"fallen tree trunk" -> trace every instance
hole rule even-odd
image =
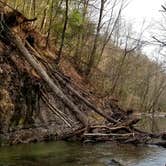
[[[62,76],[61,77],[58,71],[55,70],[57,69],[53,69],[53,66],[49,64],[48,65],[47,61],[41,58],[41,57],[35,49],[27,42],[28,47],[33,51],[36,56],[44,61],[45,64],[46,62],[47,64],[46,68],[47,67],[57,80],[64,85],[82,101],[90,108],[99,115],[106,119],[110,122],[112,123],[116,123],[118,122],[114,119],[105,114],[102,110],[96,107],[90,102],[85,98],[76,90],[69,84],[64,80]]]
[[[103,133],[85,133],[84,136],[117,136],[121,137],[130,136],[134,136],[134,133],[121,134],[111,133],[107,134]]]
[[[118,122],[114,119],[110,117],[104,113],[100,109],[95,107],[95,106],[82,96],[77,92],[79,91],[77,91],[67,83],[62,79],[64,78],[62,78],[56,73],[55,72],[55,77],[62,83],[65,85],[66,85],[67,88],[72,92],[81,100],[90,108],[95,112],[106,119],[110,122],[112,123],[116,123]]]
[[[65,118],[60,112],[62,111],[58,110],[55,106],[52,106],[46,98],[45,96],[41,96],[41,98],[43,101],[53,113],[63,121],[70,127],[72,127],[70,123],[69,123],[67,118],[66,120],[66,116]]]
[[[37,72],[40,76],[48,85],[55,94],[71,109],[78,119],[84,126],[88,126],[88,120],[86,116],[80,111],[79,110],[79,109],[64,93],[57,87],[53,81],[49,76],[47,73],[40,64],[29,52],[22,43],[20,37],[15,34],[13,34],[12,32],[9,34],[13,35],[11,37],[12,41],[11,42],[15,44],[18,49],[21,53],[26,59],[29,63]]]

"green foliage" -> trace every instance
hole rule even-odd
[[[81,25],[82,27],[83,20],[81,12],[77,9],[73,9],[70,14],[69,17],[69,26],[72,28],[76,29],[80,29]]]

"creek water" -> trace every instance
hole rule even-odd
[[[112,163],[112,158],[125,166],[165,166],[166,162],[166,149],[160,147],[154,146],[143,146],[123,145],[108,143],[86,144],[83,145],[77,142],[71,143],[73,142],[65,142],[62,141],[58,142],[40,143],[32,144],[20,145],[8,147],[4,147],[0,148],[0,166],[116,166],[116,164]],[[152,121],[150,118],[143,118],[139,125],[139,128],[143,128],[146,130],[159,130],[163,131],[166,130],[166,118],[160,118]]]

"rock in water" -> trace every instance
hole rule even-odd
[[[113,159],[112,159],[110,160],[109,160],[107,164],[109,165],[107,166],[124,166],[122,164],[117,161]]]

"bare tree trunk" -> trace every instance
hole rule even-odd
[[[47,7],[46,7],[45,7],[43,12],[43,16],[40,27],[40,31],[42,31],[42,30],[45,26],[47,19]],[[47,2],[46,6],[49,4],[49,0],[47,0]]]
[[[99,19],[97,27],[96,36],[95,34],[94,42],[92,50],[90,57],[89,63],[88,63],[86,72],[84,73],[87,75],[89,75],[94,64],[96,51],[98,44],[98,40],[100,32],[102,20],[103,15],[104,5],[106,1],[107,0],[101,0],[100,9]]]
[[[25,3],[26,0],[23,1],[23,7],[22,5],[23,14],[25,12],[25,8],[26,2]]]
[[[14,8],[17,9],[18,5],[18,0],[15,0],[14,4]]]
[[[33,17],[35,17],[36,13],[36,0],[33,0]]]
[[[49,20],[50,18],[49,23],[48,32],[46,42],[46,47],[47,47],[49,43],[49,39],[51,30],[52,22],[53,8],[53,3],[54,5],[53,0],[51,0],[50,5],[51,6],[50,9],[50,13]]]
[[[121,74],[122,68],[124,64],[126,57],[129,52],[127,51],[128,39],[127,37],[125,47],[123,55],[122,60],[119,66],[118,67],[117,72],[115,76],[115,78],[113,82],[113,83],[111,90],[112,95],[113,94],[115,90],[119,80]]]
[[[114,31],[115,28],[120,18],[123,6],[123,0],[119,10],[118,14],[114,22],[112,22],[114,9],[117,2],[117,0],[114,1],[116,2],[114,2],[112,11],[109,21],[105,34],[105,36],[102,48],[101,47],[101,52],[99,57],[101,58],[103,54],[104,50],[106,46],[110,40]],[[111,30],[109,33],[110,28],[110,24],[113,23],[113,25]]]
[[[29,14],[28,15],[30,19],[32,11],[33,5],[33,0],[31,0],[29,7]]]
[[[65,35],[67,27],[68,19],[68,11],[69,5],[68,7],[69,3],[69,0],[66,0],[66,5],[65,16],[65,20],[63,29],[61,38],[61,42],[60,47],[58,52],[58,56],[56,60],[55,59],[55,63],[59,64],[61,58],[62,50],[64,45]]]
[[[29,8],[29,15],[28,13],[29,18],[34,17],[35,17],[35,14],[36,10],[35,12],[36,8],[36,1],[35,0],[31,0],[31,2],[29,6],[28,4]]]
[[[89,0],[84,0],[83,2],[82,21],[82,30],[78,37],[77,46],[75,54],[74,58],[75,56],[75,62],[76,60],[77,67],[79,67],[81,62],[83,50],[85,46],[86,41],[85,38],[86,33],[87,35],[86,27],[87,29],[86,16],[88,10]]]
[[[164,79],[160,84],[158,88],[155,89],[155,92],[152,100],[147,109],[149,110],[147,110],[150,114],[151,110],[153,110],[156,105],[157,104],[159,99],[163,92],[166,87],[166,83],[165,85],[164,82],[165,84]]]

